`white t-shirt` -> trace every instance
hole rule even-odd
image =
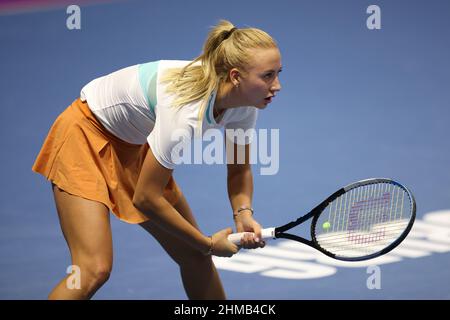
[[[102,77],[93,80],[82,88],[80,95],[81,101],[87,101],[91,110],[106,129],[119,138],[133,144],[143,144],[148,142],[153,153],[160,164],[167,168],[172,169],[176,166],[177,159],[173,159],[172,152],[175,146],[180,145],[179,133],[182,133],[183,139],[192,139],[199,134],[203,135],[208,130],[212,128],[241,129],[246,131],[255,127],[258,113],[258,109],[254,107],[243,107],[227,109],[217,124],[213,114],[213,106],[215,101],[216,91],[209,98],[202,124],[198,120],[202,101],[193,102],[178,108],[171,106],[175,96],[166,92],[166,83],[160,83],[160,76],[169,68],[177,68],[185,66],[191,61],[161,60],[127,67]],[[244,139],[235,141],[236,143],[247,144],[252,141],[252,136],[246,135]],[[177,133],[177,139],[174,139],[173,133]]]

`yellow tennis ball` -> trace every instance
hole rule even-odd
[[[322,226],[324,228],[322,229],[328,230],[331,226],[330,222],[326,221],[327,222],[324,222]]]

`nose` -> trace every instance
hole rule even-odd
[[[281,86],[280,81],[278,75],[272,84],[271,89],[271,91],[275,93],[276,92],[280,91],[281,90]]]

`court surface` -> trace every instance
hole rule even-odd
[[[59,226],[49,183],[31,171],[31,167],[52,122],[79,94],[81,87],[94,78],[133,64],[162,59],[191,59],[199,54],[209,27],[224,17],[239,27],[256,26],[268,32],[279,42],[284,70],[281,75],[282,90],[267,109],[259,113],[258,129],[267,129],[268,139],[279,140],[278,149],[272,145],[268,158],[262,154],[254,168],[255,191],[254,198],[255,217],[264,226],[277,226],[307,212],[339,187],[364,178],[387,177],[400,181],[411,189],[417,200],[417,220],[409,237],[401,246],[386,256],[362,263],[344,263],[331,260],[298,244],[277,240],[263,249],[241,252],[231,259],[215,259],[229,299],[450,299],[450,263],[450,59],[450,3],[446,1],[375,1],[381,11],[381,29],[369,29],[366,22],[372,13],[365,12],[373,1],[226,1],[157,1],[78,2],[81,15],[81,29],[67,29],[67,4],[54,5],[56,1],[15,1],[16,7],[0,4],[0,116],[2,120],[0,139],[1,150],[0,299],[45,299],[52,288],[65,274],[70,264],[69,254]],[[185,299],[177,267],[150,236],[137,226],[125,224],[113,217],[114,263],[111,279],[96,294],[95,299]],[[204,233],[209,234],[233,225],[226,189],[226,165],[180,165],[174,176],[182,188]]]

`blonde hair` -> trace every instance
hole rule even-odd
[[[208,99],[212,93],[216,90],[221,82],[227,80],[228,72],[233,68],[239,68],[243,73],[251,58],[250,49],[261,48],[276,48],[277,45],[274,39],[268,34],[260,29],[252,28],[236,29],[232,23],[226,20],[221,20],[216,26],[212,27],[204,44],[202,54],[194,59],[191,63],[182,68],[175,68],[167,70],[162,79],[163,82],[168,82],[167,92],[177,94],[174,103],[174,107],[180,107],[191,102],[199,100],[203,100],[199,114],[199,121],[203,120],[204,110],[207,106]]]

